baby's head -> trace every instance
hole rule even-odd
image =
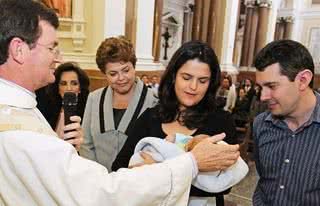
[[[173,135],[168,135],[165,139],[170,142],[174,143],[179,147],[185,151],[187,152],[192,150],[198,143],[205,139],[209,137],[209,135],[206,135],[202,134],[194,136],[194,137],[186,135],[179,133],[177,133]]]
[[[173,135],[169,135],[164,139],[167,141],[174,143],[179,147],[185,151],[187,151],[186,148],[186,146],[188,143],[192,138],[192,136],[185,135],[180,133],[177,133]]]

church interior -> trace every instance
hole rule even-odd
[[[86,72],[90,79],[90,91],[107,85],[105,77],[97,67],[95,60],[96,50],[101,41],[108,37],[117,36],[124,36],[133,43],[137,57],[136,71],[138,76],[146,75],[150,81],[152,76],[156,75],[160,77],[173,54],[183,43],[192,40],[200,40],[206,42],[214,49],[218,56],[222,72],[231,76],[234,83],[238,85],[247,79],[255,82],[255,69],[252,65],[255,55],[268,43],[274,40],[291,39],[300,42],[308,48],[313,57],[315,65],[315,74],[314,89],[318,89],[320,85],[320,0],[172,0],[96,0],[92,1],[80,0],[69,0],[67,7],[66,14],[60,14],[60,26],[58,31],[59,43],[64,61],[77,62]],[[229,194],[224,195],[224,205],[235,206],[243,206],[252,205],[252,194],[258,177],[255,171],[255,167],[251,151],[250,129],[246,127],[240,127],[236,129],[242,135],[241,144],[242,148],[241,155],[247,162],[250,168],[250,172],[244,180],[233,188]]]

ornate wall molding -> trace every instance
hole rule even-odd
[[[259,6],[260,7],[266,7],[271,8],[272,4],[272,1],[268,0],[246,0],[245,3],[246,6],[249,7]]]
[[[269,0],[258,0],[256,1],[259,6],[260,7],[264,7],[271,8],[272,4],[273,3]]]
[[[85,31],[85,23],[86,23],[84,19],[84,0],[72,0],[72,17],[70,18],[61,18],[59,19],[60,23],[59,31],[58,32],[58,37],[61,39],[71,39],[73,44],[73,50],[77,52],[79,52],[83,51],[84,42],[86,38]]]
[[[293,23],[294,21],[294,17],[290,16],[286,16],[284,17],[283,15],[282,17],[278,17],[277,19],[277,23]]]
[[[290,9],[284,8],[286,9],[282,9],[278,10],[278,17],[292,16],[296,13],[294,13],[294,9]]]
[[[89,69],[98,70],[95,60],[95,53],[79,53],[75,52],[70,53],[66,52],[67,53],[63,53],[63,59],[66,61],[73,61],[79,63],[80,67],[84,69]]]
[[[315,73],[319,74],[320,72],[320,27],[311,27],[310,30],[309,34],[308,47],[313,58],[315,66]]]
[[[320,10],[317,10],[310,9],[302,11],[301,10],[300,17],[303,19],[319,19],[320,17]]]

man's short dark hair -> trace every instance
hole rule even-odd
[[[290,81],[294,81],[297,74],[301,71],[308,69],[314,74],[314,63],[312,57],[307,48],[300,43],[292,40],[277,40],[279,41],[274,41],[266,45],[256,56],[254,61],[254,65],[258,71],[264,71],[266,67],[275,63],[279,63],[280,69],[280,74],[287,76]],[[313,77],[308,87],[312,88],[313,82]]]
[[[39,21],[42,20],[46,21],[56,29],[58,28],[59,24],[58,18],[55,12],[39,2],[31,0],[0,0],[0,66],[7,61],[8,55],[8,48],[11,41],[14,37],[18,37],[25,41],[32,49],[34,44],[41,35],[41,31],[39,27]]]

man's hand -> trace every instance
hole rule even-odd
[[[203,134],[200,134],[193,137],[193,138],[189,140],[187,144],[185,146],[185,151],[187,151],[187,152],[192,150],[195,146],[203,140],[207,138],[211,137],[211,136]]]
[[[216,143],[220,141],[225,137],[224,133],[219,134],[203,140],[192,149],[191,152],[194,156],[196,160],[200,172],[216,171],[225,169],[234,164],[237,160],[240,154],[239,151],[239,145],[217,144]]]
[[[64,133],[65,131],[63,138],[65,140],[71,144],[75,146],[76,150],[79,151],[80,147],[83,142],[84,138],[83,135],[83,131],[81,125],[80,126],[81,118],[78,116],[71,116],[70,119],[73,123],[71,123],[65,126],[64,129]]]

